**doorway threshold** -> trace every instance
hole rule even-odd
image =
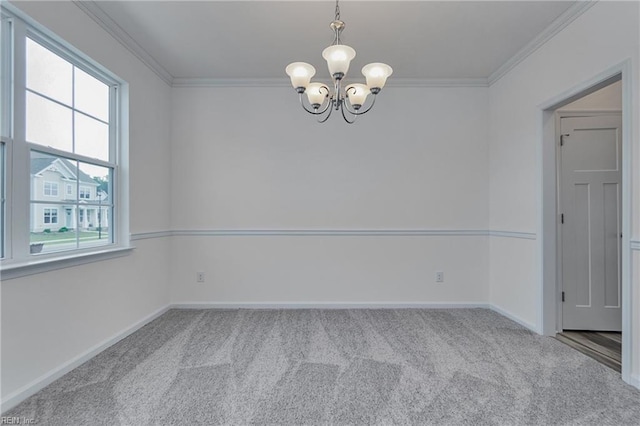
[[[620,373],[621,371],[621,333],[617,332],[564,330],[566,331],[556,334],[555,338],[573,348],[612,369]]]

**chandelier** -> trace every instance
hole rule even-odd
[[[362,73],[366,79],[366,85],[357,83],[347,85],[343,91],[342,87],[343,81],[347,74],[351,60],[356,56],[355,50],[349,46],[341,44],[340,35],[345,26],[344,22],[340,20],[340,12],[338,0],[336,0],[335,19],[330,23],[330,27],[335,33],[334,43],[322,51],[322,56],[326,60],[333,84],[333,92],[324,83],[310,82],[316,71],[312,65],[302,62],[295,62],[288,65],[285,70],[289,77],[294,88],[299,95],[301,105],[304,110],[318,117],[318,122],[323,123],[327,121],[333,110],[340,111],[345,121],[350,124],[354,123],[357,117],[370,111],[375,103],[376,96],[384,86],[387,78],[392,74],[392,68],[388,65],[381,63],[371,63],[362,67]],[[363,108],[370,93],[373,97],[367,108]],[[303,95],[305,92],[308,103],[306,106]]]

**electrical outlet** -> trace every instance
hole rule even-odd
[[[444,272],[440,271],[437,271],[435,277],[435,281],[439,283],[444,282]]]
[[[204,283],[205,281],[205,273],[203,272],[197,272],[196,275],[196,282],[200,283]]]

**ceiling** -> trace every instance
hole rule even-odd
[[[273,79],[286,77],[283,70],[289,62],[302,61],[315,65],[320,78],[329,76],[320,52],[331,43],[333,35],[327,24],[334,19],[334,3],[330,1],[99,1],[91,6],[106,18],[125,39],[167,75],[178,78],[227,79]],[[386,62],[394,68],[394,78],[421,79],[462,79],[487,78],[549,26],[572,5],[574,1],[442,1],[344,1],[340,3],[342,21],[347,22],[341,41],[353,47],[358,53],[352,64],[352,70],[358,70],[368,62]]]

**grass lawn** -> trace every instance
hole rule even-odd
[[[30,233],[30,244],[43,242],[51,244],[61,243],[65,243],[76,240],[76,234],[74,231],[62,232],[53,231],[50,233]],[[99,233],[96,231],[80,231],[79,234],[80,239],[84,241],[91,240],[98,240]],[[108,239],[109,235],[107,230],[102,232],[102,239]]]

